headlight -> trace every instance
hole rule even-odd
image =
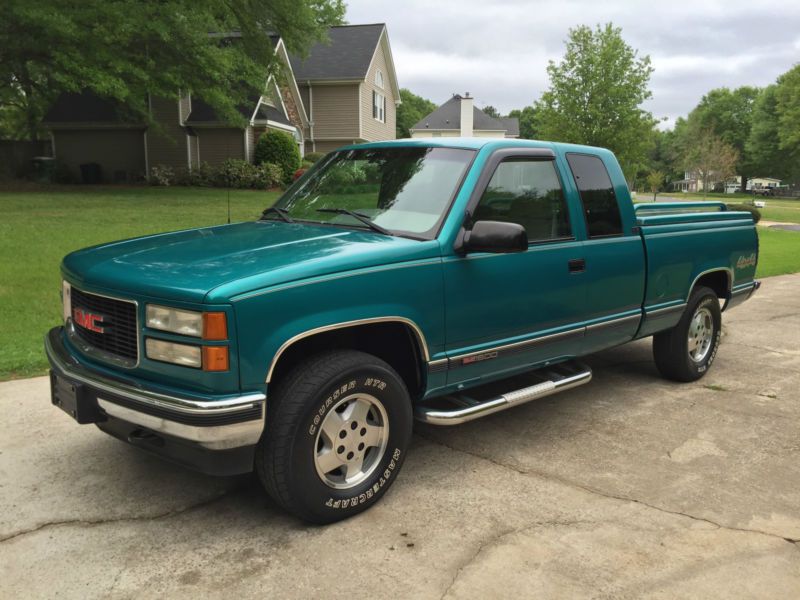
[[[202,338],[208,340],[227,340],[227,320],[224,312],[199,312],[148,304],[146,308],[146,327],[188,336]]]
[[[197,346],[178,344],[150,338],[146,338],[146,352],[149,359],[171,363],[189,367],[202,368],[202,359],[201,348]]]
[[[178,334],[201,338],[203,329],[203,313],[172,308],[148,304],[146,308],[146,324],[148,328],[156,329]]]

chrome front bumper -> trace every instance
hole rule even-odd
[[[45,338],[46,354],[56,376],[88,389],[89,398],[94,398],[100,411],[110,417],[124,421],[151,431],[195,443],[208,450],[224,450],[257,444],[264,427],[266,396],[262,393],[252,393],[212,400],[202,400],[187,396],[166,394],[133,382],[113,379],[97,372],[78,361],[63,344],[63,327],[57,327],[49,331]]]

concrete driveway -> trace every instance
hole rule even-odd
[[[754,299],[724,316],[724,340],[712,372],[697,384],[681,385],[661,381],[652,365],[649,340],[632,344],[592,357],[595,379],[590,385],[450,430],[419,426],[402,475],[381,504],[357,518],[328,527],[310,527],[277,510],[250,478],[216,479],[197,475],[149,457],[87,426],[78,426],[50,405],[46,378],[0,384],[0,598],[197,597],[403,598],[580,597],[619,598],[791,598],[800,596],[800,275],[769,278]]]

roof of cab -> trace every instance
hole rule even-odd
[[[582,145],[535,140],[504,138],[485,138],[471,137],[467,138],[453,137],[432,138],[411,138],[356,144],[344,146],[339,149],[358,149],[396,147],[435,147],[479,150],[490,145],[493,149],[504,148],[548,148],[562,152],[588,152],[592,154],[601,154],[609,151],[605,149]]]

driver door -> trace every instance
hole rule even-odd
[[[493,156],[476,188],[470,208],[473,222],[481,220],[514,222],[526,227],[529,243],[527,251],[507,254],[471,253],[444,258],[447,351],[449,360],[448,385],[509,374],[558,357],[573,355],[583,336],[582,317],[586,303],[584,279],[583,244],[575,238],[572,225],[576,218],[567,202],[561,175],[552,153],[505,150]]]

